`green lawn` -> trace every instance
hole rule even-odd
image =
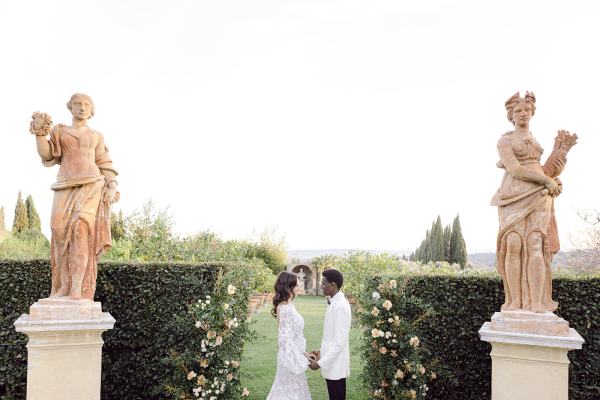
[[[244,375],[241,383],[251,391],[249,399],[254,400],[265,400],[272,385],[275,374],[278,345],[277,340],[277,322],[270,314],[270,305],[264,307],[254,318],[254,328],[258,333],[259,337],[252,343],[246,345],[242,369]],[[305,328],[304,333],[309,351],[319,348],[322,335],[322,326],[327,304],[323,297],[311,296],[300,296],[295,300],[296,308],[305,320]],[[351,357],[351,376],[347,382],[347,400],[363,400],[369,397],[361,387],[359,375],[362,367],[357,349],[361,333],[353,326],[350,337]],[[328,400],[325,381],[320,372],[307,369],[308,381],[313,400]]]

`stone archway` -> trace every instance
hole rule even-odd
[[[288,271],[292,272],[299,275],[304,274],[304,287],[300,289],[300,294],[306,294],[315,295],[319,293],[316,286],[316,275],[315,268],[307,264],[296,264],[288,267]]]

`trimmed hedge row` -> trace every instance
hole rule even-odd
[[[484,322],[489,321],[494,312],[498,311],[504,299],[500,278],[489,275],[448,275],[422,274],[377,277],[376,281],[393,278],[400,284],[406,281],[406,292],[432,306],[436,314],[423,321],[419,328],[422,342],[426,344],[431,352],[452,374],[452,380],[442,375],[431,383],[428,397],[433,399],[454,400],[491,399],[491,373],[490,344],[479,339],[478,332]],[[596,400],[600,398],[600,276],[590,277],[558,277],[553,280],[553,298],[561,304],[556,314],[568,321],[586,341],[582,349],[569,352],[570,366],[570,381],[569,400]]]
[[[172,324],[176,316],[184,316],[188,310],[188,304],[213,292],[216,277],[225,268],[239,266],[231,263],[208,263],[200,265],[178,264],[143,264],[101,263],[99,267],[97,283],[96,301],[102,302],[103,310],[110,312],[117,322],[114,329],[104,333],[102,381],[103,399],[135,399],[160,398],[160,394],[152,396],[152,391],[161,384],[169,373],[164,362],[168,350],[189,340],[182,331]],[[16,333],[12,324],[22,314],[28,312],[28,307],[34,302],[49,295],[50,281],[50,268],[48,259],[28,261],[0,261],[0,400],[25,399],[27,364],[26,335]]]

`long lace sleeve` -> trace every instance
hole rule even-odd
[[[308,368],[308,361],[296,340],[297,332],[295,332],[294,316],[292,308],[288,306],[280,307],[279,314],[279,332],[278,341],[280,353],[282,357],[283,364],[288,370],[294,374],[302,374]]]

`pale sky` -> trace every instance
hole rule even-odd
[[[469,251],[494,248],[497,230],[497,210],[488,204],[502,178],[495,145],[501,134],[511,129],[503,104],[516,91],[534,90],[539,101],[530,129],[549,155],[557,129],[571,130],[580,136],[563,174],[564,192],[555,202],[563,249],[571,246],[568,237],[585,228],[576,215],[578,208],[600,207],[598,177],[600,65],[600,6],[594,1],[471,1],[276,0],[146,1],[0,1],[0,101],[2,186],[0,204],[5,207],[9,229],[18,190],[33,196],[47,234],[56,168],[43,168],[36,153],[34,138],[28,131],[32,111],[47,111],[56,123],[70,123],[71,117],[65,105],[72,92],[91,94],[97,110],[88,125],[103,133],[119,173],[120,208],[127,214],[150,198],[161,208],[169,206],[181,235],[209,229],[227,238],[243,238],[268,226],[286,236],[289,249],[333,248],[414,249],[438,213],[447,225],[458,212]]]

